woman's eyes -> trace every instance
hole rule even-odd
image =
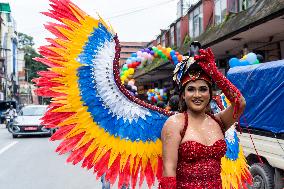
[[[202,87],[201,86],[200,91],[205,92],[209,89],[206,87]]]
[[[204,92],[208,91],[208,88],[206,87],[200,87],[198,90],[200,91],[200,92]],[[197,90],[197,89],[192,87],[189,87],[187,90],[187,91],[192,92],[194,92],[196,90]]]

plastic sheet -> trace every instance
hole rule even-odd
[[[280,61],[275,61],[256,65],[240,67],[236,67],[229,70],[228,75],[229,80],[233,83],[239,88],[246,100],[246,108],[244,114],[241,118],[240,123],[242,127],[246,127],[246,121],[250,128],[254,128],[262,130],[269,131],[276,133],[284,133],[284,60],[278,60]]]

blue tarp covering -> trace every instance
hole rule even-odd
[[[230,81],[241,91],[246,100],[246,107],[243,118],[241,117],[240,125],[245,128],[247,122],[250,128],[254,128],[269,131],[276,133],[284,133],[284,60],[283,60],[266,63],[254,65],[249,66],[237,67],[230,69],[227,76]],[[246,120],[244,120],[244,116]]]

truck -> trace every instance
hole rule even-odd
[[[238,131],[240,142],[247,160],[253,180],[253,184],[252,188],[259,189],[284,189],[284,60],[280,60],[278,61],[268,62],[254,65],[235,67],[230,69],[227,74],[228,79],[241,91],[246,100],[246,108],[239,121],[239,127]]]

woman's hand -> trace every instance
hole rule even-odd
[[[219,71],[215,63],[214,55],[213,54],[210,48],[205,49],[207,50],[202,49],[200,50],[200,54],[194,57],[198,64],[212,79],[215,82],[219,89],[223,90],[222,91],[229,100],[231,102],[233,109],[232,119],[237,119],[238,117],[242,112],[241,108],[242,102],[243,97],[239,90]]]

